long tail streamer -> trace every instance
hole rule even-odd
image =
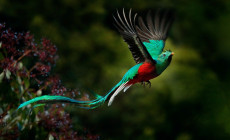
[[[19,109],[33,103],[37,103],[37,104],[33,106],[33,108],[44,105],[49,103],[53,104],[58,103],[73,103],[78,105],[78,107],[88,109],[92,109],[96,108],[100,106],[106,101],[109,96],[110,98],[110,94],[114,92],[122,83],[121,80],[117,85],[112,88],[105,96],[101,96],[95,93],[94,92],[94,97],[95,95],[96,99],[89,101],[83,101],[72,99],[68,97],[62,96],[58,96],[52,95],[54,96],[48,95],[46,95],[34,98],[21,104],[18,108]]]

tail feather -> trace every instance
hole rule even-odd
[[[30,104],[37,102],[48,103],[57,102],[61,102],[72,103],[83,104],[83,105],[91,101],[80,101],[72,99],[67,97],[61,96],[55,96],[45,95],[43,96],[37,97],[30,100],[21,104],[18,108],[19,109]],[[39,105],[38,103],[37,107]]]
[[[133,84],[129,85],[125,87],[123,92],[126,92],[132,85]]]
[[[112,103],[114,99],[118,94],[119,92],[123,90],[126,86],[127,82],[122,84],[121,84],[111,97],[108,104],[109,107]]]
[[[95,93],[92,94],[96,97],[96,99],[89,101],[81,101],[69,98],[70,97],[58,96],[53,95],[55,96],[46,95],[34,98],[21,104],[18,108],[19,109],[33,103],[37,103],[38,104],[32,107],[34,108],[43,105],[47,104],[48,103],[54,104],[55,103],[73,103],[78,105],[78,107],[86,109],[92,109],[96,108],[100,106],[111,96],[110,94],[118,88],[123,82],[121,81],[111,89],[105,96],[101,96]],[[114,96],[113,98],[117,95],[113,95]]]

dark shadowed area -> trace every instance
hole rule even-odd
[[[175,13],[175,20],[169,32],[169,36],[166,42],[166,49],[172,50],[175,54],[170,65],[158,78],[151,80],[152,87],[150,88],[137,84],[124,93],[119,93],[111,107],[107,107],[107,102],[102,106],[94,110],[86,110],[70,105],[65,106],[63,112],[67,112],[69,116],[65,117],[71,120],[71,129],[65,130],[77,132],[72,139],[105,139],[118,140],[122,139],[159,140],[230,140],[230,34],[230,1],[224,0],[172,0],[128,0],[122,1],[96,0],[92,1],[82,0],[24,0],[20,1],[6,0],[0,0],[0,22],[15,31],[22,32],[30,31],[38,43],[42,42],[41,38],[47,38],[56,45],[58,57],[50,75],[58,75],[62,83],[67,89],[78,89],[82,95],[77,97],[94,99],[92,94],[84,95],[92,90],[101,95],[106,94],[122,77],[128,69],[135,65],[134,61],[126,43],[122,39],[114,26],[113,15],[119,10],[132,8],[134,12],[140,12],[158,8],[172,9]],[[50,106],[36,108],[30,115],[26,113],[12,122],[18,127],[14,127],[16,133],[11,133],[22,140],[32,136],[36,139],[58,138],[54,134],[59,132],[54,128],[63,126],[52,126],[52,131],[46,131],[45,125],[50,121],[48,117],[46,123],[36,123],[28,118],[45,117],[37,112],[48,111]],[[10,90],[6,82],[10,80],[5,79],[5,82],[0,83],[0,119],[4,118],[5,112],[9,107],[10,103],[11,113],[25,100],[30,99],[38,94],[31,96],[24,93],[20,99],[15,99],[6,92]],[[34,122],[29,125],[21,126],[26,121]],[[7,125],[0,121],[0,129]],[[40,94],[52,94],[44,90]],[[59,139],[67,139],[61,135]],[[7,138],[5,134],[1,139]],[[14,95],[14,91],[9,94]],[[23,121],[23,117],[28,119]]]

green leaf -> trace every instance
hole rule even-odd
[[[42,95],[42,90],[39,89],[37,92],[37,95],[40,96]]]
[[[4,109],[0,108],[0,115],[3,114],[3,110]]]
[[[21,70],[23,67],[23,63],[21,62],[19,62],[18,65],[17,65],[19,70]]]
[[[11,73],[7,68],[5,72],[7,72],[5,74],[7,79],[10,79]]]
[[[49,138],[47,139],[51,140],[54,140],[54,136],[53,138],[52,134],[49,134]]]
[[[19,87],[21,93],[25,92],[24,91],[24,89],[22,85],[20,85],[20,89]]]
[[[0,83],[1,83],[4,77],[4,73],[3,71],[0,75]]]
[[[0,53],[0,60],[4,59],[4,57],[2,53]]]
[[[25,89],[29,88],[30,84],[30,83],[29,79],[24,79]]]
[[[21,76],[17,76],[17,80],[20,85],[22,82],[21,78],[19,77]]]

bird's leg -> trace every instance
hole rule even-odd
[[[147,82],[147,86],[148,84],[150,89],[151,85],[151,82],[149,80],[145,82]]]
[[[145,87],[145,82],[143,81],[142,80],[141,85]]]

